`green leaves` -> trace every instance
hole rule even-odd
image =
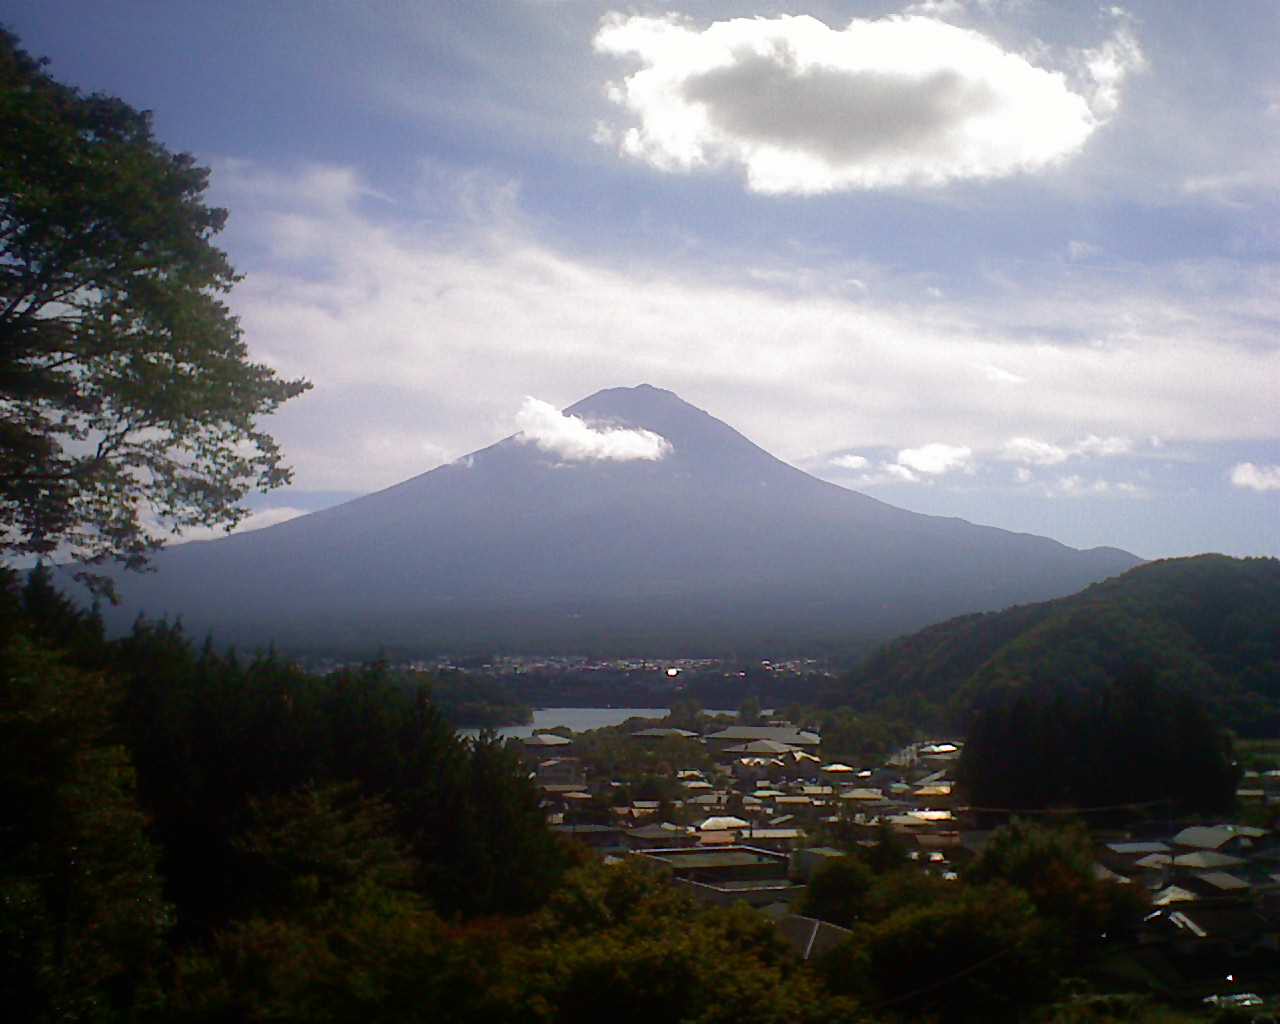
[[[22,1020],[106,1020],[155,996],[154,972],[170,920],[142,814],[134,797],[133,770],[125,750],[110,740],[110,711],[119,693],[108,676],[70,666],[57,652],[19,634],[0,648],[0,802],[7,810],[0,850],[0,987],[5,991],[8,1010]]]
[[[238,279],[225,255],[210,242],[226,221],[226,211],[203,205],[209,173],[186,154],[171,154],[152,136],[149,116],[110,96],[86,96],[51,79],[9,33],[0,31],[0,405],[0,547],[14,553],[61,553],[92,564],[110,558],[140,569],[160,532],[197,526],[233,527],[246,512],[238,503],[254,488],[271,489],[289,480],[276,444],[255,422],[310,386],[249,361],[240,326],[220,298]],[[87,573],[89,581],[109,590],[106,578]]]

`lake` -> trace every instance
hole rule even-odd
[[[622,724],[627,718],[638,717],[661,719],[668,714],[668,708],[593,708],[568,707],[537,709],[533,711],[533,721],[529,724],[502,727],[494,730],[500,737],[525,738],[531,736],[535,730],[566,726],[575,732],[579,732]],[[458,729],[460,735],[473,737],[479,735],[480,729]],[[720,715],[735,715],[736,711],[710,710],[705,713]]]

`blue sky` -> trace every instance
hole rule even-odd
[[[259,524],[399,481],[512,433],[527,396],[562,407],[600,388],[646,382],[672,389],[802,469],[908,508],[1049,535],[1076,546],[1115,544],[1148,558],[1205,551],[1280,555],[1280,32],[1280,9],[1270,0],[1099,5],[1028,0],[653,4],[547,0],[466,3],[134,0],[112,4],[50,0],[8,12],[5,22],[58,78],[153,110],[158,137],[213,167],[212,199],[232,212],[221,242],[246,278],[231,298],[254,356],[316,385],[271,422],[296,469],[295,486],[262,502]]]

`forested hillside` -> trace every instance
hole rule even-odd
[[[1095,878],[1086,833],[1015,826],[999,834],[959,878],[941,879],[886,832],[872,847],[852,846],[797,909],[849,929],[829,951],[802,961],[769,918],[743,906],[719,907],[694,901],[636,858],[610,866],[548,830],[535,788],[513,748],[486,738],[464,742],[450,729],[422,678],[397,677],[378,664],[317,678],[270,654],[247,659],[190,643],[177,627],[139,622],[128,638],[106,642],[100,621],[65,602],[38,573],[24,589],[0,589],[0,798],[8,812],[0,838],[0,979],[11,1014],[24,1021],[346,1024],[350,1021],[497,1022],[691,1021],[699,1024],[1062,1021],[1073,990],[1105,953],[1125,949],[1146,906],[1134,888]],[[1143,995],[1124,998],[1125,1020],[1167,1020]],[[1113,936],[1105,951],[1094,936]]]
[[[1268,558],[1235,559],[1215,554],[1151,562],[1065,598],[953,619],[891,643],[861,665],[831,695],[832,703],[849,703],[864,710],[914,706],[922,722],[963,729],[973,708],[991,693],[1010,687],[1045,688],[1075,692],[1097,689],[1137,665],[1148,667],[1160,683],[1190,692],[1203,701],[1218,720],[1243,736],[1275,735],[1280,725],[1280,561]]]

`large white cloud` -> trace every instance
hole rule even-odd
[[[1233,485],[1239,488],[1255,490],[1260,492],[1271,491],[1280,491],[1280,465],[1260,465],[1250,462],[1244,462],[1233,467],[1230,478]]]
[[[664,458],[672,449],[670,442],[660,435],[648,430],[608,426],[594,426],[580,417],[564,414],[549,403],[527,396],[515,420],[521,432],[516,436],[521,442],[534,444],[540,449],[567,461],[655,461]]]
[[[594,40],[597,52],[639,60],[642,68],[610,86],[609,95],[638,121],[620,134],[621,150],[664,170],[687,170],[734,162],[745,167],[750,189],[768,193],[809,193],[906,185],[939,185],[955,179],[993,178],[1040,169],[1074,154],[1118,106],[1120,84],[1143,56],[1127,31],[1078,60],[1089,88],[1074,92],[1064,72],[1039,67],[979,32],[926,16],[905,15],[875,20],[856,19],[839,31],[808,15],[726,20],[701,28],[680,17],[613,16],[606,17]]]

